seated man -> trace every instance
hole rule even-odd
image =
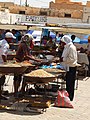
[[[38,62],[42,62],[41,61],[34,58],[34,56],[32,56],[30,50],[31,50],[30,45],[33,39],[33,36],[29,34],[25,34],[22,39],[20,44],[19,44],[18,48],[16,52],[16,58],[15,58],[17,62],[21,62],[25,60],[33,60]],[[20,74],[18,75],[14,75],[14,91],[16,96],[17,96],[18,90],[19,89],[22,78],[22,75]],[[21,91],[24,90],[25,87],[23,87],[22,86]],[[23,83],[22,84],[23,86]]]
[[[49,49],[49,50],[53,51],[51,50],[56,50],[56,45],[52,38],[53,37],[49,37],[49,39],[46,45]]]

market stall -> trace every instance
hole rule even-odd
[[[9,75],[10,77],[11,75],[20,75],[21,74],[23,75],[25,72],[29,68],[30,71],[32,69],[34,68],[34,65],[31,64],[27,64],[22,62],[21,63],[12,63],[12,62],[6,62],[6,63],[0,64],[0,73],[1,75]],[[0,90],[1,91],[1,90]],[[0,93],[1,93],[1,92]]]
[[[78,63],[83,63],[87,65],[89,64],[88,58],[86,53],[82,53],[78,52]]]
[[[9,109],[16,110],[20,108],[16,107],[14,106],[18,106],[20,107],[22,104],[27,105],[23,107],[26,109],[28,107],[29,110],[33,110],[37,111],[39,108],[39,111],[46,111],[46,108],[50,107],[51,103],[51,101],[53,98],[52,94],[51,96],[50,93],[51,92],[57,92],[58,89],[64,88],[66,88],[62,86],[66,84],[65,83],[63,84],[64,77],[65,71],[62,69],[58,69],[59,64],[55,63],[52,64],[52,63],[54,59],[49,60],[47,59],[41,59],[43,60],[39,63],[31,62],[31,64],[29,60],[29,62],[25,61],[20,63],[15,63],[15,61],[14,60],[10,60],[9,59],[8,64],[4,64],[0,66],[0,73],[5,74],[9,74],[7,75],[14,74],[20,74],[20,72],[23,76],[23,81],[24,79],[26,83],[25,92],[25,93],[13,102],[13,104],[9,106]],[[35,75],[35,71],[40,71],[36,74]],[[31,85],[33,85],[33,90],[31,86]],[[47,67],[47,69],[43,69],[46,67]],[[26,73],[25,73],[26,71],[28,72]],[[50,87],[51,85],[52,87],[52,88]],[[61,81],[59,80],[62,79]],[[47,57],[49,57],[48,55]],[[50,66],[50,70],[49,68]],[[28,71],[26,70],[28,69]],[[50,94],[47,94],[48,93]]]
[[[78,52],[78,64],[79,62],[81,64],[80,68],[79,66],[77,70],[79,71],[79,74],[84,75],[86,77],[88,73],[88,67],[89,63],[88,58],[86,53],[82,53]]]
[[[24,75],[24,79],[26,83],[27,84],[31,84],[29,85],[33,84],[34,85],[34,89],[30,88],[30,90],[29,95],[33,97],[34,95],[34,99],[37,98],[37,95],[39,99],[43,99],[42,102],[40,102],[41,103],[35,106],[32,105],[34,103],[32,102],[31,101],[31,106],[33,106],[35,109],[38,105],[38,108],[42,108],[45,109],[47,105],[42,106],[43,103],[46,104],[44,100],[52,101],[52,100],[56,98],[56,95],[54,96],[51,95],[51,93],[56,94],[57,92],[57,90],[66,88],[64,86],[65,84],[64,79],[65,71],[60,69],[52,68],[49,68],[45,69],[41,69],[33,70],[32,72],[25,74]],[[50,106],[49,104],[48,108]],[[32,91],[33,89],[33,93]],[[39,100],[37,101],[39,102]],[[29,98],[30,100],[30,97]]]
[[[31,64],[26,64],[23,62],[19,63],[15,63],[9,62],[8,63],[0,64],[0,74],[11,74],[9,73],[18,74],[23,74],[26,70],[29,66],[29,69],[31,69],[35,66]]]

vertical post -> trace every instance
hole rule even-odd
[[[26,0],[25,5],[27,8],[27,0]]]
[[[21,5],[21,0],[20,1],[20,7]]]

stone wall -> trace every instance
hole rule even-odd
[[[3,7],[8,7],[16,5],[12,2],[0,2],[0,6]]]
[[[69,1],[69,0],[56,0],[55,2],[57,3],[52,2],[50,2],[49,8],[40,8],[42,9],[33,7],[28,7],[17,5],[11,2],[12,3],[8,2],[0,2],[1,7],[7,7],[10,11],[10,13],[18,14],[21,12],[19,11],[24,11],[24,14],[27,15],[44,15],[45,14],[42,14],[40,13],[44,13],[46,14],[45,15],[53,17],[55,16],[58,17],[64,17],[64,13],[68,14],[72,14],[71,15],[72,18],[76,18],[77,15],[77,18],[81,18],[82,17],[81,13],[82,14],[81,10],[83,10],[83,6],[76,3],[70,2]],[[67,5],[65,2],[67,1]],[[59,1],[60,3],[59,5],[58,3]]]
[[[41,16],[45,16],[48,17],[53,18],[52,20],[53,22],[54,18],[57,18],[57,21],[59,17],[61,19],[65,18],[65,23],[67,19],[70,19],[70,22],[72,18],[72,21],[76,21],[77,18],[77,21],[81,19],[82,21],[82,22],[86,23],[90,23],[90,1],[88,1],[86,5],[82,5],[79,1],[79,3],[75,2],[70,2],[70,0],[55,0],[55,4],[54,2],[50,2],[49,7],[50,8],[42,8],[28,7],[17,5],[12,2],[0,2],[0,11],[9,13],[21,15],[19,12],[21,11],[25,11],[25,15]],[[67,17],[69,15],[71,16]],[[68,15],[66,16],[64,15]]]
[[[87,1],[86,6],[89,7],[90,7],[90,1]]]
[[[39,15],[40,10],[41,9],[37,8],[32,7],[34,8],[30,7],[20,6],[13,7],[13,6],[9,8],[10,12],[12,13],[19,14],[20,11],[25,11],[25,14],[28,15]]]
[[[58,24],[73,23],[82,23],[82,20],[80,19],[75,19],[69,18],[65,18],[53,17],[47,17],[47,23]]]
[[[59,3],[66,2],[66,3],[71,1],[69,0],[55,0],[55,3]]]
[[[75,3],[72,2],[67,4],[67,3],[64,2],[59,4],[59,3],[50,2],[49,7],[49,8],[56,9],[62,9],[62,8],[66,10],[67,9],[78,10],[82,10],[83,9],[83,5],[82,5]]]
[[[83,18],[82,19],[84,23],[90,23],[90,7],[84,7],[83,10]]]

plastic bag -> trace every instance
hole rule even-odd
[[[55,101],[54,106],[59,107],[73,108],[73,107],[70,101],[68,92],[65,90],[60,90],[62,91],[58,91],[58,95]]]

